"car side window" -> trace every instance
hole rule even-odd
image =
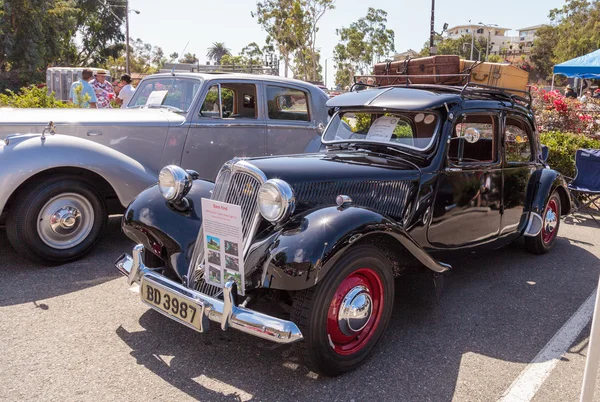
[[[309,100],[308,95],[306,92],[295,89],[278,86],[267,85],[267,95],[268,115],[269,119],[274,120],[310,121],[308,106]]]
[[[510,117],[507,117],[506,121],[505,140],[505,158],[507,163],[513,163],[530,162],[532,159],[532,154],[530,137],[528,133],[530,130],[524,121]]]
[[[207,118],[218,119],[257,119],[256,98],[256,87],[254,84],[238,83],[222,83],[213,85],[209,89],[199,112],[199,118],[203,119]]]
[[[497,136],[496,134],[498,125],[496,116],[480,114],[466,114],[459,117],[458,121],[453,130],[449,146],[448,159],[451,164],[490,163],[497,161]]]

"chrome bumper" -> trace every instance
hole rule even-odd
[[[128,285],[135,283],[139,284],[142,278],[165,288],[172,292],[194,300],[202,309],[203,313],[201,329],[193,328],[200,332],[205,332],[209,326],[209,320],[219,323],[223,331],[230,327],[254,336],[279,343],[293,343],[303,339],[301,332],[295,323],[277,318],[236,305],[232,292],[235,283],[231,280],[226,283],[223,290],[223,301],[214,298],[190,289],[159,274],[144,265],[143,257],[144,249],[143,245],[139,244],[133,248],[132,257],[125,253],[115,262],[115,266],[123,275],[127,276]],[[162,313],[162,311],[150,305],[149,306]],[[177,321],[174,317],[168,317]]]

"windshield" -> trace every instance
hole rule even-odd
[[[142,106],[155,107],[166,106],[176,111],[183,112],[187,112],[191,105],[196,94],[202,83],[201,80],[173,77],[175,78],[165,78],[149,79],[143,80],[135,91],[133,96],[128,105],[129,108],[134,107],[144,107]]]
[[[357,112],[348,111],[336,113],[332,119],[323,136],[323,143],[344,142],[372,142],[397,145],[422,151],[428,149],[433,142],[440,118],[438,114],[433,112]]]

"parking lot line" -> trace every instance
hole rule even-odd
[[[560,360],[561,356],[565,353],[592,317],[596,293],[595,289],[588,298],[537,355],[527,367],[520,374],[503,395],[499,402],[518,402],[530,401],[534,396]]]

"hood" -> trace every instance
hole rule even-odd
[[[323,153],[252,159],[248,161],[262,171],[268,179],[278,178],[288,182],[293,189],[297,204],[296,211],[300,212],[317,206],[334,205],[337,195],[345,195],[350,197],[355,205],[371,208],[395,218],[401,218],[408,195],[418,188],[418,182],[421,174],[417,167],[407,161],[367,151],[343,151]]]
[[[57,126],[66,125],[104,125],[161,126],[168,126],[181,124],[185,122],[185,117],[176,113],[162,109],[73,109],[69,108],[59,109],[34,109],[0,108],[0,132],[18,132],[7,127],[21,127],[46,125],[52,120]]]
[[[356,151],[325,152],[310,154],[303,154],[249,159],[248,161],[262,171],[269,179],[278,178],[291,183],[322,181],[377,180],[416,180],[421,176],[418,168],[408,161],[394,157],[388,157],[379,153],[362,150]]]

